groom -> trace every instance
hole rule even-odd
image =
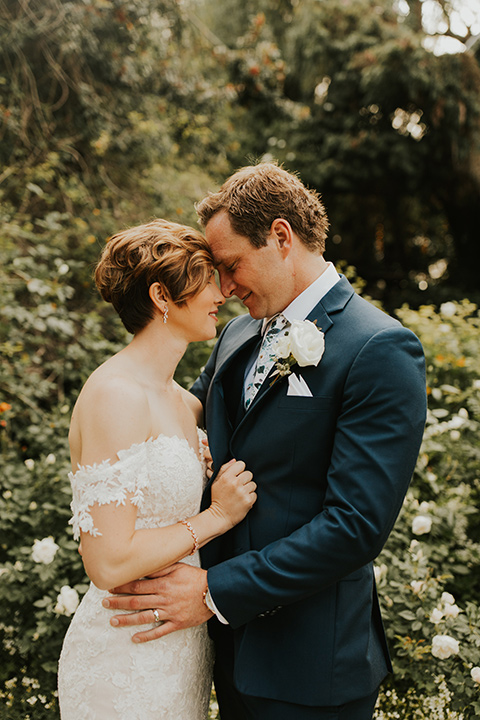
[[[208,619],[216,646],[215,684],[223,720],[370,720],[380,684],[391,668],[374,581],[373,561],[385,544],[400,509],[413,471],[423,433],[426,403],[423,353],[418,339],[396,321],[355,294],[353,288],[323,257],[328,220],[318,195],[276,164],[265,163],[239,170],[219,190],[202,201],[197,209],[218,268],[223,294],[239,296],[250,312],[231,321],[221,334],[205,370],[191,390],[203,401],[214,469],[233,457],[244,460],[258,486],[258,501],[242,523],[201,550],[204,570],[179,564],[159,577],[116,588],[127,596],[110,598],[110,608],[134,610],[156,608],[164,624],[135,636],[141,642]],[[151,609],[145,613],[118,615],[115,621],[123,626],[151,622]],[[279,356],[277,341],[291,353],[289,362]]]

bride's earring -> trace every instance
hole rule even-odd
[[[163,315],[163,323],[166,324],[168,319],[168,307],[166,304],[165,309]]]

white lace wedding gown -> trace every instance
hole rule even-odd
[[[206,720],[211,686],[213,652],[205,625],[179,631],[156,640],[141,644],[132,643],[131,636],[145,627],[115,628],[108,623],[114,612],[103,607],[101,602],[109,593],[91,584],[75,614],[65,638],[59,664],[58,686],[61,720]],[[80,530],[96,534],[89,508],[95,503],[125,503],[128,494],[133,493],[130,500],[138,507],[136,528],[155,528],[175,523],[198,512],[205,478],[205,467],[186,440],[162,435],[118,453],[119,461],[112,465],[107,462],[91,467],[83,467],[70,476],[73,493],[72,503],[74,536],[78,538]],[[198,567],[199,558],[197,553],[182,560]]]

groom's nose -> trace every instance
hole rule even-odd
[[[234,293],[237,287],[236,283],[234,282],[231,274],[225,272],[219,271],[220,283],[221,290],[223,294],[226,298],[231,297]]]

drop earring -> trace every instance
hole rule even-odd
[[[163,323],[165,324],[167,323],[168,315],[168,307],[166,304],[165,309],[163,315]]]

